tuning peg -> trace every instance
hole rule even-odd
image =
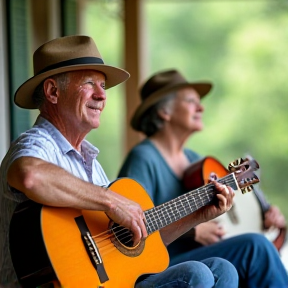
[[[228,169],[230,172],[234,172],[238,170],[239,168],[240,170],[240,165],[245,161],[241,158],[239,158],[235,160],[234,161],[229,163],[228,168]]]
[[[241,188],[241,190],[242,194],[246,194],[245,193],[253,191],[253,186],[251,185],[249,186],[245,186],[247,187]]]

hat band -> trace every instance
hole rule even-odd
[[[103,60],[101,58],[95,57],[83,57],[79,58],[76,58],[60,62],[57,63],[46,67],[36,74],[36,75],[52,70],[63,67],[68,66],[78,65],[91,64],[104,64]]]

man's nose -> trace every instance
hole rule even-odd
[[[106,100],[106,91],[101,87],[95,87],[94,90],[92,97],[97,100]]]

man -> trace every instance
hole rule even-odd
[[[131,177],[140,183],[148,193],[155,205],[160,205],[185,193],[186,191],[182,180],[185,172],[192,163],[202,158],[199,154],[185,147],[185,143],[190,136],[203,129],[202,116],[204,108],[201,102],[202,98],[209,93],[212,86],[209,82],[197,83],[189,82],[175,69],[158,72],[151,76],[143,85],[140,90],[141,102],[134,114],[131,121],[131,126],[137,131],[143,132],[147,137],[130,151],[119,173],[118,177]],[[216,222],[205,222],[187,232],[168,247],[170,258],[170,265],[175,265],[184,261],[198,260],[215,256],[225,258],[233,264],[238,271],[240,286],[253,288],[266,287],[284,288],[288,286],[287,274],[280,260],[275,248],[264,236],[255,234],[246,234],[223,241],[220,241],[225,232]],[[276,216],[276,212],[273,208],[266,216],[273,220],[273,223],[284,225],[281,215]],[[203,245],[210,245],[199,248]],[[265,224],[269,224],[267,219]]]
[[[85,137],[91,130],[99,127],[101,114],[106,105],[106,95],[105,88],[110,88],[128,79],[129,75],[126,71],[112,66],[105,65],[93,40],[86,36],[69,36],[52,40],[44,44],[35,51],[33,59],[34,63],[34,75],[18,88],[14,98],[16,105],[26,109],[39,109],[40,113],[33,127],[21,135],[11,146],[1,165],[1,247],[0,254],[1,282],[16,281],[8,249],[9,244],[8,233],[11,216],[17,203],[30,199],[46,206],[63,207],[105,212],[110,219],[130,230],[133,235],[133,246],[137,245],[147,237],[146,220],[140,205],[107,188],[109,182],[101,166],[97,160],[98,149],[86,141]],[[200,262],[192,261],[167,269],[163,272],[138,281],[136,287],[173,287],[169,285],[178,281],[187,283],[183,287],[237,287],[238,277],[235,268],[228,261],[217,258],[210,258]],[[225,185],[214,183],[217,193],[218,204],[205,207],[195,214],[186,217],[162,229],[161,236],[166,245],[199,223],[209,220],[225,212],[231,208],[234,191]],[[122,288],[126,283],[117,283]]]

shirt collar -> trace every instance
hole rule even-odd
[[[40,128],[45,129],[58,145],[63,154],[66,154],[70,151],[75,151],[79,153],[62,134],[53,124],[46,119],[41,116],[38,116],[34,125],[35,128]],[[81,144],[81,149],[87,153],[90,154],[91,157],[96,158],[99,153],[99,149],[94,146],[86,140],[84,139],[82,143]]]

